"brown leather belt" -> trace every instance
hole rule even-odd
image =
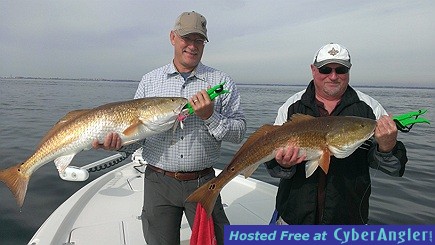
[[[195,180],[207,175],[208,174],[214,171],[213,168],[207,168],[203,170],[198,171],[186,172],[173,172],[164,170],[152,165],[148,164],[147,167],[148,168],[156,172],[161,173],[167,176],[171,177],[180,181],[186,181]]]

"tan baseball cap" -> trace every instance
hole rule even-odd
[[[343,65],[349,68],[351,67],[351,60],[349,52],[346,48],[336,43],[329,43],[320,48],[316,53],[314,57],[313,64],[317,67],[319,68],[327,64],[334,63],[342,64]]]
[[[200,34],[205,37],[206,40],[208,41],[206,25],[207,23],[205,17],[202,15],[193,11],[191,12],[183,12],[177,19],[175,23],[174,30],[175,31],[181,36],[183,36],[187,35],[191,33],[196,33]]]

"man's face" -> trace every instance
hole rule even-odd
[[[341,98],[348,86],[350,77],[348,68],[340,64],[334,63],[330,63],[318,68],[311,64],[311,68],[315,87],[316,95],[328,100],[336,100]]]
[[[170,37],[171,42],[174,47],[174,64],[179,72],[189,72],[193,70],[198,64],[201,60],[202,57],[206,39],[201,35],[196,33],[192,33],[185,36],[180,36],[175,32],[171,30]]]

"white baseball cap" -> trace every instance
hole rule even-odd
[[[334,63],[342,64],[343,65],[349,68],[351,67],[351,60],[349,52],[346,48],[338,44],[334,43],[330,43],[326,45],[325,45],[319,49],[316,53],[314,57],[313,64],[314,65],[318,68],[319,68],[327,64]]]

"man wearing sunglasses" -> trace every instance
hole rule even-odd
[[[406,150],[402,142],[397,141],[397,129],[394,122],[379,102],[367,95],[349,86],[351,59],[349,52],[345,47],[335,43],[330,43],[320,48],[315,54],[313,62],[310,66],[313,79],[305,90],[299,92],[292,96],[280,107],[274,125],[280,125],[290,119],[293,114],[297,113],[306,114],[317,117],[328,116],[356,116],[369,118],[378,120],[374,135],[374,139],[367,142],[347,158],[339,159],[331,156],[329,171],[327,175],[319,168],[309,177],[305,178],[305,155],[298,156],[299,148],[291,146],[277,151],[274,159],[265,164],[271,176],[281,178],[276,200],[277,217],[276,224],[368,224],[369,197],[371,192],[371,184],[369,166],[393,176],[402,176],[407,162]]]

